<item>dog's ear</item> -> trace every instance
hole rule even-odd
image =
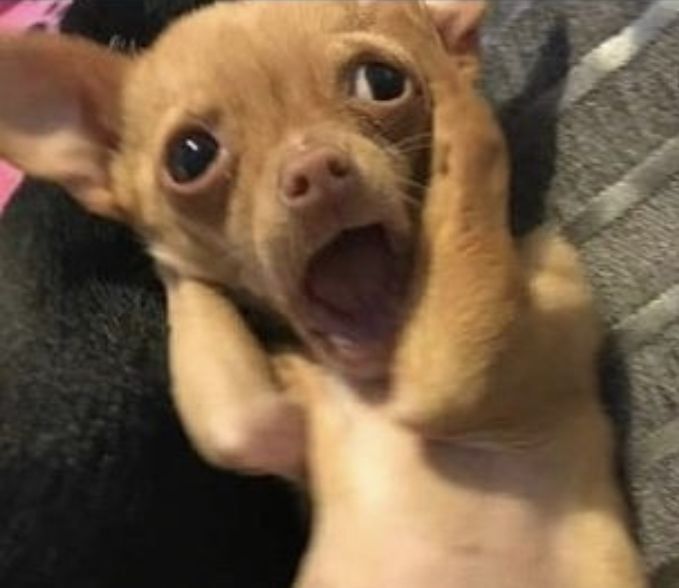
[[[58,183],[71,193],[86,208],[98,214],[116,218],[121,216],[112,191],[109,171],[111,156],[119,141],[121,119],[120,106],[122,85],[128,60],[85,40],[36,33],[24,36],[6,35],[0,37],[0,155],[31,175]]]
[[[424,5],[438,32],[446,50],[459,64],[460,68],[475,77],[478,72],[480,61],[480,30],[488,7],[484,0],[424,0]]]

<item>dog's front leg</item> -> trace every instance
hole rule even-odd
[[[514,335],[515,325],[525,301],[525,287],[515,246],[510,235],[508,217],[508,159],[504,139],[489,107],[469,82],[449,67],[440,66],[432,84],[435,105],[432,172],[423,210],[421,240],[412,313],[405,327],[395,361],[392,410],[397,419],[433,433],[447,434],[471,426],[495,383],[496,367],[503,359]]]
[[[180,418],[193,445],[202,457],[217,467],[238,469],[254,473],[272,473],[294,478],[298,474],[302,464],[304,429],[301,410],[278,386],[267,357],[234,306],[217,291],[208,285],[191,279],[179,278],[166,282],[170,331],[170,355],[173,396]]]
[[[435,83],[434,152],[431,178],[424,209],[417,282],[412,313],[406,325],[396,357],[391,409],[397,419],[434,437],[483,433],[492,438],[525,438],[538,419],[563,409],[564,399],[576,397],[573,390],[594,390],[593,378],[598,336],[586,282],[573,249],[552,233],[542,230],[518,243],[511,237],[508,218],[508,158],[502,134],[488,106],[470,86],[442,68]]]

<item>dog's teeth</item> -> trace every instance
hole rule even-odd
[[[339,335],[333,335],[329,337],[329,339],[332,345],[338,349],[348,351],[352,350],[355,346],[354,342],[350,339],[346,337]]]

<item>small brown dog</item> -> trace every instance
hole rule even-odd
[[[80,42],[44,38],[0,40],[0,152],[35,174],[61,182],[90,210],[126,221],[146,239],[168,285],[173,376],[178,410],[198,450],[213,463],[291,473],[306,449],[311,492],[316,508],[313,540],[297,585],[301,588],[444,588],[455,586],[513,588],[637,588],[645,585],[613,476],[611,434],[596,397],[595,358],[599,340],[587,289],[575,255],[567,245],[546,233],[533,236],[517,248],[510,237],[507,220],[507,159],[503,138],[487,106],[473,88],[478,64],[476,38],[484,6],[480,2],[246,2],[209,8],[179,22],[147,53],[129,62]],[[285,317],[325,367],[294,353],[268,358],[234,309],[209,284],[224,285]],[[277,392],[286,388],[296,401]]]

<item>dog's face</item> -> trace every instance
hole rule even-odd
[[[136,148],[123,153],[119,164],[124,170],[121,188],[135,190],[135,198],[153,212],[138,215],[149,230],[152,251],[161,261],[185,271],[241,286],[285,315],[305,339],[345,370],[359,377],[377,376],[395,333],[404,295],[419,185],[424,183],[430,116],[426,82],[406,39],[398,43],[387,26],[376,17],[380,11],[361,9],[354,3],[297,3],[222,5],[197,14],[174,27],[137,66],[126,94],[126,112],[131,122],[122,141]]]
[[[179,21],[145,54],[128,63],[98,64],[118,73],[99,72],[106,87],[88,95],[81,123],[93,118],[102,129],[95,162],[105,159],[106,190],[83,198],[89,207],[109,215],[113,211],[143,234],[155,258],[169,269],[243,290],[284,315],[306,341],[345,374],[359,380],[383,378],[404,303],[421,190],[427,178],[431,116],[426,60],[448,23],[436,29],[430,10],[418,2],[240,2],[213,6]],[[100,117],[108,86],[117,87],[119,99],[104,118]],[[76,193],[94,182],[80,172],[65,183]],[[30,164],[30,155],[14,156],[32,172],[55,177]],[[14,154],[3,139],[0,125],[0,152]],[[102,134],[109,142],[101,149]],[[79,61],[70,56],[71,68]]]

